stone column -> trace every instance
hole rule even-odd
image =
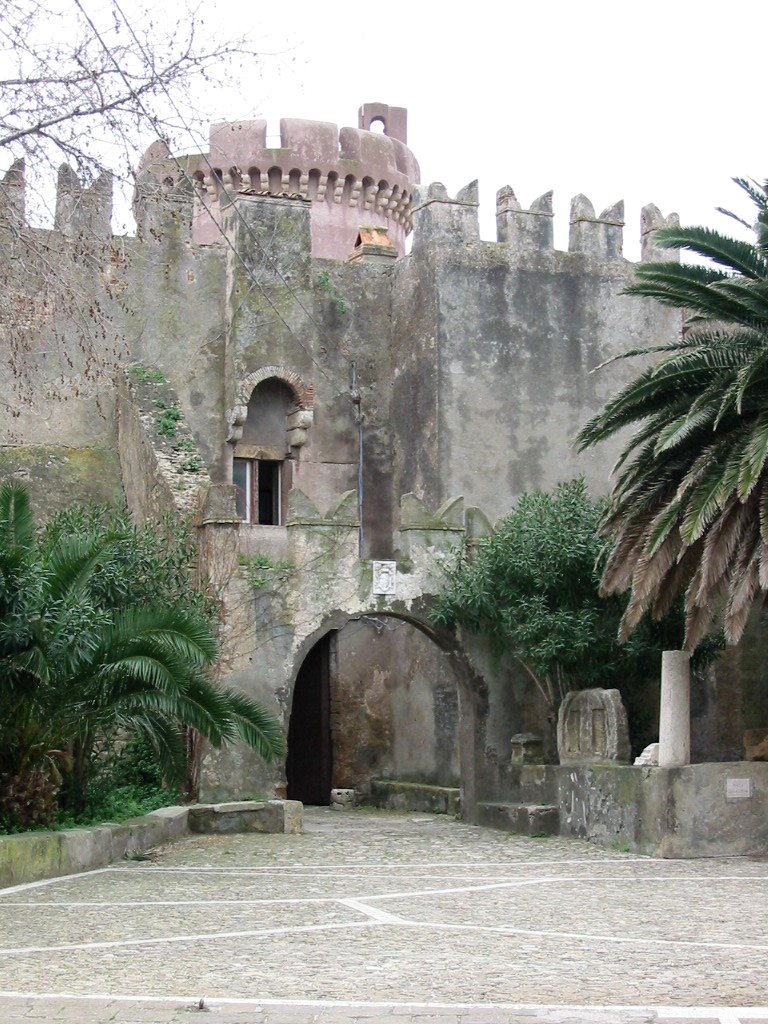
[[[659,743],[659,767],[678,767],[690,764],[690,653],[682,651],[675,650],[662,652],[662,662]]]

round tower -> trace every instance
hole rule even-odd
[[[218,209],[220,195],[225,191],[278,195],[297,195],[311,201],[311,235],[313,256],[346,260],[352,252],[361,225],[387,228],[390,240],[401,256],[405,250],[405,240],[411,229],[411,199],[413,186],[419,182],[419,166],[407,143],[407,110],[373,102],[360,107],[357,128],[340,128],[331,123],[286,118],[280,120],[280,146],[268,146],[266,120],[216,123],[210,127],[209,152],[175,161],[155,146],[149,148],[138,173],[148,172],[164,181],[178,178],[180,169],[197,183],[191,238],[200,245],[214,243],[220,236]],[[382,132],[369,130],[378,122]]]

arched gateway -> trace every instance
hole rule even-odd
[[[443,581],[440,559],[466,536],[487,528],[482,516],[472,509],[466,517],[461,498],[432,513],[413,494],[403,497],[393,559],[381,563],[359,559],[356,493],[347,493],[323,516],[299,489],[291,492],[284,553],[269,566],[263,557],[241,557],[238,516],[232,512],[231,487],[212,486],[199,516],[201,566],[223,603],[222,678],[279,712],[289,737],[288,763],[266,769],[250,751],[238,747],[208,754],[202,766],[201,797],[208,800],[287,794],[309,803],[328,803],[331,786],[361,789],[364,796],[377,776],[461,788],[465,808],[473,806],[476,769],[477,705],[484,693],[483,677],[456,639],[433,629],[428,611]]]
[[[335,616],[306,651],[298,651],[288,723],[287,796],[307,804],[328,805],[332,789],[353,789],[361,801],[370,802],[377,783],[394,780],[407,785],[460,789],[462,776],[461,723],[472,718],[470,711],[474,675],[460,649],[451,645],[422,619],[378,609],[350,617]]]

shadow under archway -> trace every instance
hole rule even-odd
[[[332,634],[328,632],[318,640],[305,657],[296,678],[288,734],[288,753],[286,761],[287,794],[289,799],[300,800],[303,804],[329,806],[332,783],[332,742],[330,724],[330,655]]]

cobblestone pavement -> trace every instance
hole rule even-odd
[[[741,859],[665,861],[606,851],[577,841],[515,837],[427,815],[309,809],[305,835],[194,837],[155,852],[147,862],[127,862],[95,872],[0,891],[0,1024],[41,1021],[134,1022],[301,1024],[374,1024],[638,1024],[654,1020],[670,1024],[768,1024],[767,925],[768,861]]]

